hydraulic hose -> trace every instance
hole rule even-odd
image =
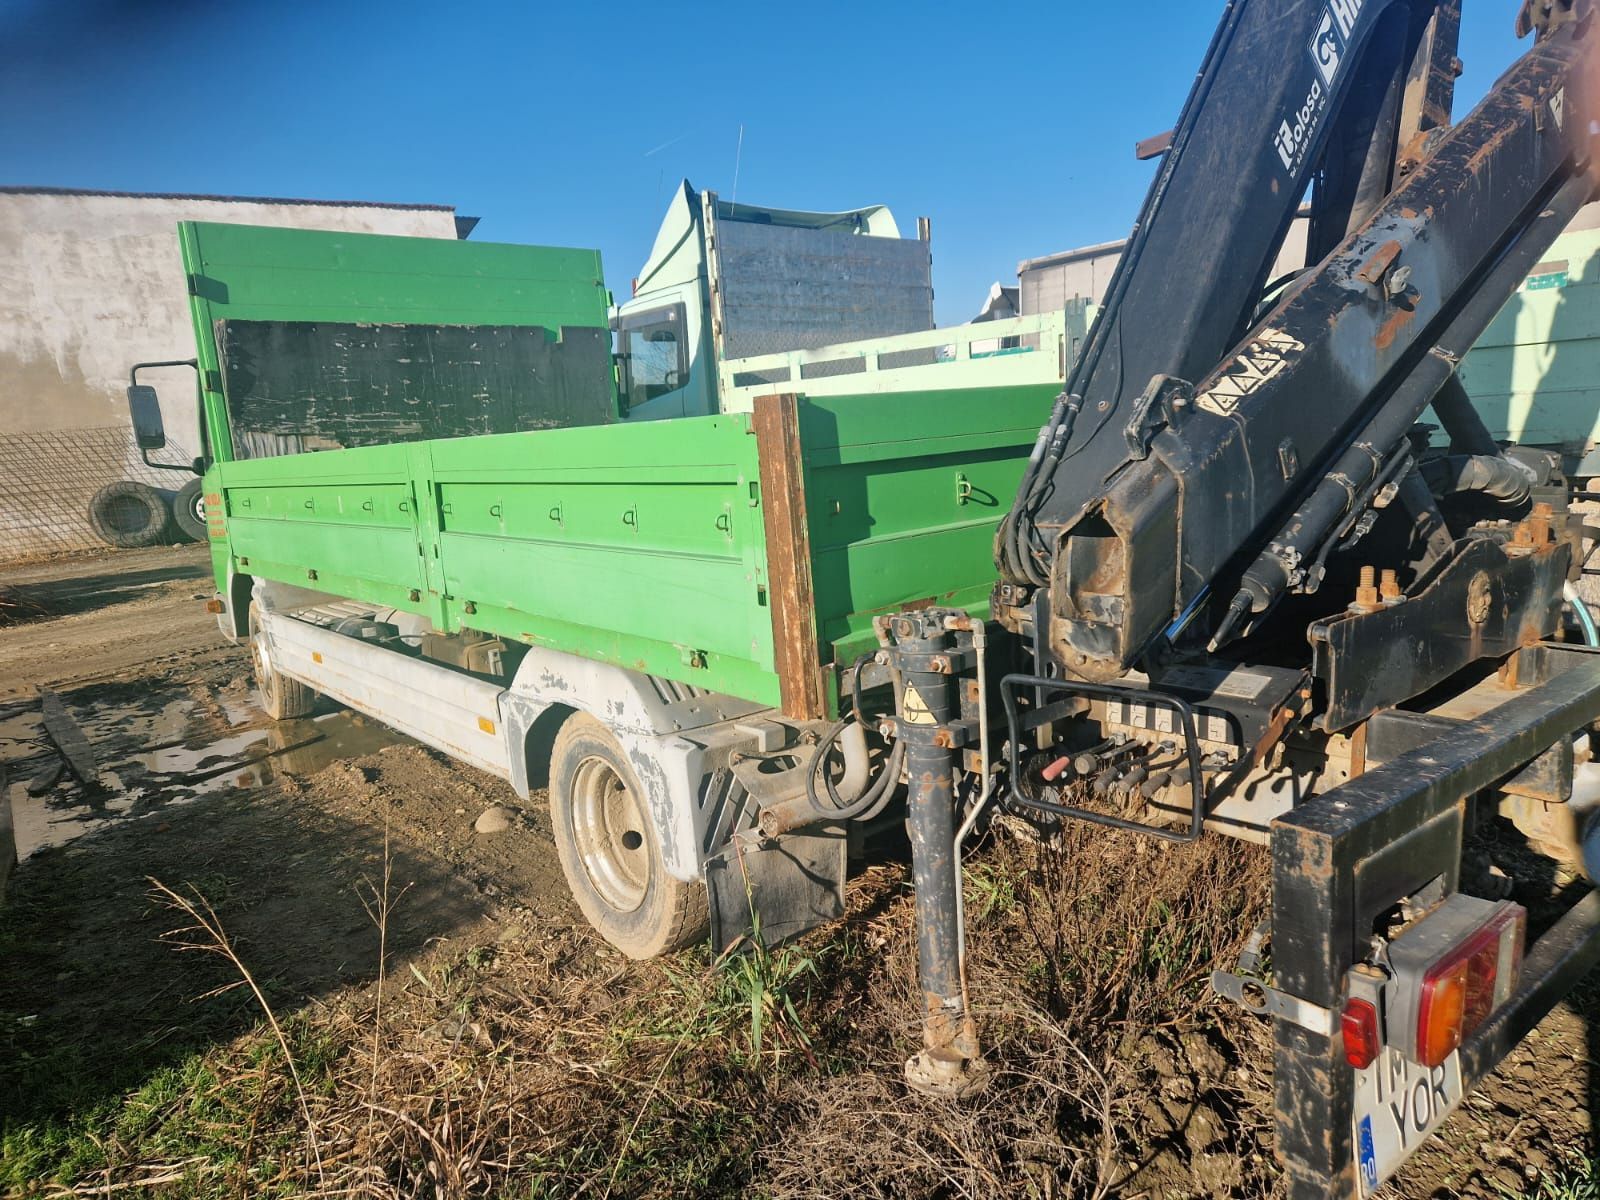
[[[878,775],[858,796],[847,800],[839,794],[837,785],[827,769],[827,760],[847,729],[867,726],[867,719],[861,709],[861,670],[875,654],[867,653],[856,659],[851,682],[851,712],[822,735],[805,776],[805,794],[775,805],[762,813],[762,828],[770,837],[820,821],[870,821],[887,808],[906,765],[906,742],[895,741]],[[901,688],[897,674],[892,679],[898,708]],[[825,803],[816,785],[819,774],[828,796]]]
[[[1019,501],[1002,523],[1001,532],[1002,565],[1014,578],[1042,587],[1048,580],[1034,562],[1030,540],[1033,531],[1032,518],[1041,490],[1050,483],[1070,441],[1084,400],[1080,394],[1063,394],[1058,397],[1049,421],[1041,430],[1030,457],[1018,495]]]
[[[1436,497],[1465,492],[1476,492],[1507,504],[1520,504],[1528,499],[1535,481],[1532,471],[1517,461],[1503,455],[1463,454],[1425,461],[1421,467],[1423,476]]]
[[[887,803],[898,780],[904,763],[904,742],[896,741],[878,778],[854,801],[845,801],[839,794],[833,781],[826,772],[826,760],[831,749],[855,718],[847,717],[834,725],[819,743],[812,768],[808,771],[806,796],[811,810],[818,820],[850,821],[875,817]],[[825,806],[818,795],[816,784],[820,773],[830,802]]]
[[[1574,584],[1569,581],[1563,585],[1563,597],[1574,612],[1583,631],[1586,644],[1592,648],[1600,648],[1600,632],[1588,607],[1579,594]]]

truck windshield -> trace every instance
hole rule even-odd
[[[688,356],[685,332],[685,305],[679,304],[629,314],[621,321],[618,350],[626,367],[627,400],[630,407],[636,407],[656,398],[682,388],[686,381]]]
[[[603,328],[563,327],[558,337],[542,326],[471,326],[219,320],[217,339],[235,458],[259,458],[310,451],[606,423],[616,417],[607,333]]]

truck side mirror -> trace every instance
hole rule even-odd
[[[128,387],[127,397],[136,443],[141,451],[161,450],[166,444],[163,420],[157,392],[152,386],[135,384]]]

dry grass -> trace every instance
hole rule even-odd
[[[907,1094],[900,1069],[917,1042],[910,894],[901,866],[874,867],[856,890],[850,918],[786,951],[728,966],[689,953],[661,963],[628,964],[579,931],[510,932],[497,943],[439,951],[386,973],[386,982],[281,1020],[202,899],[164,891],[189,922],[181,944],[227,955],[262,1003],[264,1029],[208,1053],[202,1081],[174,1093],[171,1113],[205,1112],[215,1135],[206,1154],[179,1139],[108,1134],[103,1169],[62,1184],[61,1192],[203,1196],[292,1194],[375,1198],[499,1196],[1100,1196],[1146,1192],[1168,1176],[1199,1180],[1212,1169],[1216,1191],[1265,1194],[1264,1089],[1256,1048],[1233,1045],[1204,992],[1211,965],[1234,950],[1265,902],[1265,862],[1257,851],[1218,841],[1172,849],[1105,832],[1073,830],[1055,847],[1001,839],[978,855],[968,882],[972,990],[995,1079],[981,1099],[959,1106]],[[368,886],[370,912],[381,932],[397,902],[387,877]],[[752,1031],[752,1006],[791,1016]]]
[[[1231,957],[1266,903],[1265,861],[1260,852],[1216,840],[1174,849],[1124,835],[1072,828],[1058,844],[995,847],[969,876],[970,975],[994,1079],[980,1101],[954,1105],[913,1096],[899,1083],[899,1063],[912,1047],[916,1030],[889,1021],[914,1012],[912,944],[899,925],[883,931],[889,959],[868,980],[859,1011],[876,1019],[865,1069],[803,1083],[805,1098],[787,1137],[766,1156],[775,1193],[799,1197],[837,1195],[848,1182],[852,1194],[874,1196],[1097,1196],[1150,1189],[1167,1177],[1185,1191],[1203,1192],[1195,1164],[1206,1159],[1217,1190],[1252,1195],[1269,1186],[1261,1138],[1270,1109],[1259,1046],[1236,1047],[1223,1032],[1238,1016],[1219,1023],[1205,987],[1212,966]]]

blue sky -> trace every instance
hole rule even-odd
[[[1153,168],[1132,158],[1133,142],[1171,127],[1223,7],[1222,0],[1149,0],[1137,5],[1068,0],[1036,5],[844,4],[700,6],[690,3],[307,3],[302,0],[0,0],[0,182],[96,188],[448,203],[482,219],[475,239],[597,247],[619,295],[642,263],[677,178],[732,195],[752,203],[824,210],[888,202],[909,233],[918,214],[933,218],[937,319],[947,325],[973,316],[994,279],[1013,282],[1017,260],[1126,234]],[[1515,58],[1514,0],[1466,0],[1458,113]]]

